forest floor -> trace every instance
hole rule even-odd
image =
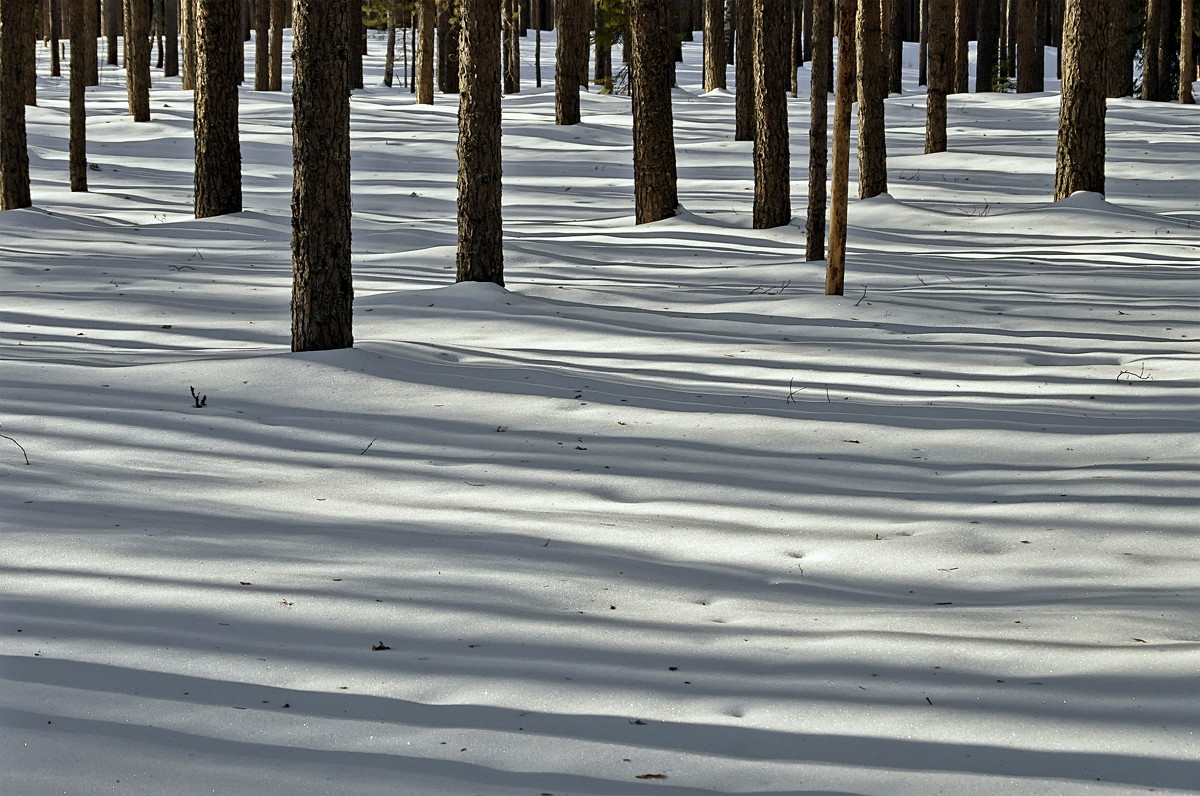
[[[1052,204],[1057,94],[951,96],[948,154],[923,155],[924,97],[909,69],[904,94],[887,100],[890,196],[851,204],[846,297],[823,296],[823,263],[804,263],[808,97],[792,100],[794,223],[776,230],[751,230],[751,144],[733,141],[733,94],[698,92],[699,42],[687,44],[675,99],[681,215],[656,224],[633,226],[629,98],[587,94],[580,126],[554,126],[549,35],[544,89],[532,89],[532,44],[526,42],[524,91],[504,100],[506,288],[453,282],[456,100],[416,108],[408,91],[382,87],[379,43],[367,59],[368,88],[353,95],[355,349],[290,354],[290,97],[242,89],[244,213],[192,219],[192,100],[175,79],[154,81],[151,123],[131,122],[119,73],[109,66],[87,98],[91,193],[67,191],[67,80],[39,76],[39,107],[28,109],[35,208],[0,214],[0,435],[0,790],[9,794],[91,793],[398,794],[1059,794],[1200,793],[1200,167],[1200,108],[1114,99],[1108,107],[1108,192]]]

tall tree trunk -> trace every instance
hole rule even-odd
[[[1184,104],[1195,104],[1195,98],[1193,94],[1192,85],[1196,78],[1196,66],[1193,45],[1193,40],[1195,27],[1194,0],[1181,0],[1181,24],[1179,74],[1179,103]]]
[[[885,116],[886,74],[883,63],[885,54],[882,39],[881,0],[859,0],[857,23],[857,41],[859,100],[858,127],[859,197],[865,199],[887,192],[887,166]]]
[[[387,8],[387,36],[383,82],[386,87],[392,87],[394,82],[395,48],[396,38],[396,18],[398,11],[398,0],[389,0]]]
[[[572,125],[580,122],[580,74],[586,75],[587,63],[587,37],[581,0],[556,0],[554,7],[555,27],[557,31],[555,97],[556,125]]]
[[[81,67],[83,71],[85,86],[99,85],[98,55],[99,16],[101,11],[99,0],[85,0],[82,13],[84,18],[83,49],[83,56],[81,60]]]
[[[1038,20],[1041,10],[1041,0],[1019,0],[1018,9],[1016,37],[1017,53],[1016,88],[1018,93],[1044,92],[1044,47],[1038,37]]]
[[[268,80],[268,90],[275,91],[282,91],[283,31],[285,25],[288,6],[288,0],[270,0],[270,65]]]
[[[635,221],[639,224],[652,222],[676,215],[678,205],[676,167],[671,100],[671,69],[673,62],[671,39],[671,0],[629,0],[627,7],[631,52],[630,70],[633,120],[633,153],[635,208]]]
[[[363,12],[361,0],[351,0],[346,7],[347,19],[347,73],[350,90],[364,88],[363,59],[364,51],[363,47],[364,43]]]
[[[350,143],[349,86],[347,68],[347,0],[295,0],[293,18],[293,150],[294,172],[292,207],[292,351],[305,351],[347,348],[353,346],[352,317]]]
[[[838,25],[838,58],[831,165],[832,170],[828,254],[825,289],[826,295],[844,295],[844,288],[847,230],[849,157],[852,107],[857,96],[855,27],[857,12],[857,0],[839,0]]]
[[[1117,98],[1129,96],[1133,90],[1133,61],[1135,48],[1129,30],[1129,7],[1128,0],[1107,0],[1109,5],[1105,38],[1106,97]]]
[[[736,0],[735,84],[735,141],[753,141],[755,136],[754,86],[756,78],[753,55],[753,30],[754,0]]]
[[[165,0],[163,11],[163,32],[165,43],[164,71],[163,77],[174,77],[179,75],[179,38],[178,34],[179,26],[179,0]]]
[[[1067,0],[1063,31],[1063,75],[1056,166],[1055,201],[1064,199],[1076,191],[1090,191],[1103,194],[1105,190],[1105,133],[1104,50],[1107,4],[1093,0]]]
[[[123,0],[104,0],[103,8],[106,42],[106,64],[111,65],[119,65],[119,38],[122,34],[124,29],[123,10]]]
[[[1001,0],[980,0],[977,30],[977,58],[975,92],[980,93],[994,91],[998,68],[999,56],[1000,16]]]
[[[85,42],[89,27],[85,0],[69,0],[69,32],[71,48],[69,102],[69,178],[71,192],[83,192],[88,190],[86,151],[86,120],[85,99],[87,50]]]
[[[810,98],[809,165],[806,253],[806,261],[824,260],[827,204],[826,183],[828,172],[828,96],[832,83],[829,53],[832,48],[832,28],[834,0],[813,0],[811,46],[812,64]]]
[[[197,0],[181,0],[181,37],[183,49],[181,82],[184,89],[194,90],[196,82],[197,54],[196,18],[197,10]]]
[[[270,45],[270,0],[253,0],[253,12],[255,51],[254,87],[256,91],[269,91]]]
[[[889,94],[900,94],[903,90],[902,78],[903,72],[904,28],[905,17],[904,10],[907,4],[907,0],[890,0],[888,48],[888,58],[889,62],[888,71],[889,79],[888,90]]]
[[[704,78],[703,85],[704,91],[726,88],[726,65],[724,31],[724,0],[704,0]]]
[[[954,15],[954,25],[952,93],[967,93],[969,85],[969,43],[971,31],[969,24],[970,13],[967,0],[955,0]]]
[[[9,89],[25,85],[25,73],[30,67],[26,60],[26,42],[33,42],[35,35],[34,5],[30,2],[1,2],[0,7],[0,85],[6,88],[0,91],[0,211],[31,207],[30,182],[24,91]]]
[[[127,76],[127,93],[129,110],[136,122],[150,121],[149,95],[150,81],[149,6],[142,0],[125,0],[125,64]]]
[[[519,6],[517,0],[502,0],[504,8],[504,28],[503,55],[504,93],[520,93],[520,31]]]
[[[918,86],[928,86],[928,65],[930,0],[918,0],[920,12],[919,29],[919,55]]]
[[[415,57],[416,103],[421,104],[434,104],[434,63],[435,57],[434,46],[435,30],[437,22],[437,12],[434,0],[417,0],[417,18],[418,40]]]
[[[790,158],[787,114],[788,68],[790,61],[790,25],[784,23],[788,18],[788,0],[755,0],[753,18],[754,70],[757,79],[754,86],[755,110],[755,134],[753,152],[755,174],[753,228],[762,229],[786,225],[791,219],[790,190]]]
[[[952,39],[953,0],[929,0],[930,15],[929,82],[927,97],[927,124],[925,153],[929,154],[947,151],[947,103],[946,98],[951,86],[951,61],[950,50]]]
[[[501,0],[462,0],[459,63],[458,199],[457,204],[458,242],[456,258],[457,281],[485,281],[504,285],[501,201],[502,190],[501,159],[501,45],[498,24],[501,14]]]
[[[47,0],[45,5],[49,18],[50,70],[50,77],[61,77],[60,45],[59,43],[62,36],[62,0]]]
[[[242,210],[240,145],[238,127],[238,81],[243,69],[240,10],[226,0],[198,0],[196,25],[197,37],[197,83],[195,93],[195,217],[202,218],[237,212]]]

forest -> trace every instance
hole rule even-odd
[[[1200,629],[1200,112],[1199,13],[1189,0],[0,0],[0,793],[498,794],[1200,794]]]

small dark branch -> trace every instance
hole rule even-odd
[[[825,389],[826,394],[827,398],[827,402],[829,403],[833,402],[831,401],[830,392],[828,386],[826,386]]]
[[[863,293],[859,300],[852,306],[856,307],[860,305],[865,298],[867,294],[867,286],[863,285]]]
[[[923,286],[928,286],[928,283],[919,275],[917,275],[918,282],[919,280]]]
[[[777,286],[758,286],[751,290],[749,295],[753,295],[761,293],[767,295],[777,295],[783,293],[790,285],[792,281],[788,280]]]
[[[366,447],[360,452],[360,455],[364,455],[371,447],[378,438],[378,436],[370,441]]]
[[[196,270],[194,267],[186,265],[177,265],[169,264],[169,266],[177,271],[181,272],[183,270]]]
[[[199,395],[196,391],[194,387],[190,387],[190,392],[193,399],[195,408],[202,408],[206,406],[207,395]]]
[[[797,393],[805,389],[804,387],[798,388],[794,388],[794,379],[789,379],[789,393],[786,399],[786,403],[795,403],[797,402],[795,397]]]
[[[23,447],[18,441],[13,438],[9,436],[0,434],[0,437],[12,441],[21,451],[23,455],[27,466],[31,464],[29,459],[27,453]]]
[[[1119,373],[1116,379],[1119,384],[1123,376],[1129,379],[1148,380],[1152,380],[1152,375],[1145,372],[1145,364],[1143,363],[1139,373],[1135,373],[1131,371],[1125,370]],[[1132,383],[1128,381],[1125,383]]]

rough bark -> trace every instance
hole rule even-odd
[[[753,18],[754,69],[757,79],[754,86],[755,112],[755,133],[753,155],[755,175],[753,217],[753,228],[762,229],[786,225],[791,219],[790,190],[790,154],[787,115],[788,68],[790,63],[790,26],[782,23],[788,19],[788,0],[755,0]]]
[[[181,81],[183,89],[194,90],[196,81],[197,50],[196,29],[196,6],[197,0],[181,0],[181,39],[183,51]]]
[[[197,53],[197,81],[195,93],[195,217],[202,218],[238,212],[242,209],[240,148],[238,128],[238,83],[243,67],[241,41],[241,19],[239,9],[225,0],[198,0],[196,9]]]
[[[829,54],[832,48],[832,21],[835,0],[813,0],[811,43],[812,66],[810,96],[809,165],[806,255],[808,261],[824,260],[827,201],[828,153],[829,138],[828,129],[828,95],[832,85]]]
[[[123,12],[123,0],[104,0],[103,8],[106,43],[106,64],[111,65],[119,65],[119,38],[124,29]]]
[[[554,5],[554,22],[557,33],[555,89],[555,103],[556,125],[576,125],[580,120],[580,78],[582,74],[586,80],[587,60],[587,27],[584,20],[581,0],[557,0]]]
[[[136,122],[150,121],[149,95],[150,77],[149,6],[140,0],[124,0],[125,32],[125,63],[127,78],[127,94],[129,110]]]
[[[62,0],[46,0],[42,8],[48,13],[50,53],[50,77],[61,77],[60,40],[62,36]]]
[[[704,91],[726,88],[726,65],[724,31],[724,0],[704,0],[704,74],[703,85]]]
[[[859,93],[858,126],[859,197],[864,199],[876,196],[887,191],[887,167],[885,119],[886,74],[884,66],[884,54],[880,0],[859,0],[856,34],[857,64]]]
[[[31,206],[29,165],[26,124],[25,98],[23,92],[7,88],[24,85],[24,73],[27,68],[24,42],[34,40],[34,5],[29,2],[0,2],[0,85],[6,88],[0,91],[0,211],[22,208]]]
[[[676,162],[671,101],[671,68],[673,60],[670,31],[670,0],[629,0],[627,7],[631,48],[630,68],[633,120],[633,146],[635,221],[639,224],[652,222],[676,215],[678,206]]]
[[[1056,166],[1055,201],[1064,199],[1076,191],[1090,191],[1103,194],[1105,190],[1105,93],[1104,50],[1107,4],[1086,0],[1067,0],[1063,28],[1063,77]]]
[[[980,0],[977,29],[977,55],[975,93],[990,92],[994,90],[999,60],[1000,16],[1001,0]]]
[[[85,0],[83,5],[84,31],[82,45],[84,49],[81,64],[83,71],[85,86],[91,86],[98,85],[99,77],[98,59],[99,54],[98,45],[100,7],[99,0]]]
[[[286,23],[287,5],[287,0],[270,0],[270,66],[268,78],[268,90],[275,91],[282,91],[283,30]]]
[[[349,109],[346,40],[347,0],[296,0],[294,5],[293,148],[292,248],[293,272],[292,311],[292,351],[304,351],[352,347],[351,216]]]
[[[919,51],[918,86],[928,86],[928,54],[929,32],[929,5],[932,0],[918,0],[920,16],[919,25]]]
[[[394,82],[395,49],[396,37],[396,19],[398,12],[398,5],[397,0],[389,0],[387,11],[387,34],[383,80],[384,85],[390,88]]]
[[[754,0],[736,0],[735,83],[735,141],[752,141],[755,136],[754,85],[756,80],[753,57],[753,18]]]
[[[457,215],[458,222],[457,281],[485,281],[503,285],[501,122],[501,46],[498,23],[501,12],[501,0],[462,0],[462,26],[459,42],[459,87],[458,192]]]
[[[69,31],[71,50],[69,100],[69,178],[71,192],[88,191],[86,152],[86,119],[85,100],[87,48],[85,44],[88,28],[85,0],[69,0]]]
[[[857,97],[855,29],[857,10],[857,0],[839,0],[838,27],[838,61],[831,165],[832,169],[828,255],[825,290],[826,295],[844,295],[844,286],[847,228],[850,127],[853,103]]]
[[[437,13],[434,0],[417,0],[417,32],[418,40],[415,57],[416,100],[417,104],[434,104],[434,63],[435,59],[434,44],[435,30],[437,22]]]
[[[254,76],[254,90],[259,91],[269,90],[270,50],[270,0],[253,0],[253,14],[255,49]]]
[[[950,48],[952,44],[952,32],[950,27],[953,16],[953,0],[929,0],[930,17],[927,110],[927,123],[925,152],[928,154],[947,151],[947,103],[946,98],[951,86],[950,59]]]
[[[968,0],[955,0],[954,7],[954,30],[953,53],[952,93],[967,93],[969,85],[969,43],[971,36],[971,32],[969,24],[969,13]]]
[[[165,46],[164,54],[163,77],[174,77],[179,75],[180,68],[178,31],[179,27],[179,0],[165,0],[163,7],[163,34]]]
[[[363,60],[365,37],[365,31],[363,25],[363,12],[361,0],[351,0],[346,7],[347,20],[346,31],[347,40],[346,45],[348,54],[347,61],[348,83],[350,90],[364,88]]]
[[[1133,44],[1128,28],[1129,17],[1127,0],[1106,0],[1108,4],[1108,13],[1105,37],[1105,54],[1106,96],[1110,98],[1118,98],[1130,95],[1133,90]]]
[[[1016,33],[1017,60],[1016,71],[1016,89],[1018,93],[1044,92],[1044,67],[1040,62],[1044,60],[1044,48],[1037,36],[1038,29],[1037,18],[1041,10],[1041,0],[1019,0]]]
[[[505,93],[520,93],[520,9],[517,0],[503,0],[504,12],[504,25],[505,39],[503,43],[503,49],[504,61],[503,65]]]
[[[1179,103],[1184,104],[1195,104],[1192,85],[1196,77],[1196,67],[1194,53],[1193,33],[1195,25],[1194,4],[1193,0],[1181,0],[1181,26],[1179,72]]]
[[[905,16],[904,10],[907,6],[905,0],[889,0],[890,8],[888,19],[889,24],[888,43],[888,93],[893,94],[900,94],[903,90],[902,82]]]

